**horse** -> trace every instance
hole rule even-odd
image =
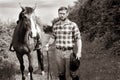
[[[18,59],[20,64],[20,68],[22,75],[22,80],[25,80],[25,76],[24,71],[25,68],[24,63],[23,56],[26,55],[28,56],[29,65],[28,69],[30,74],[30,80],[33,80],[33,75],[32,77],[33,71],[33,64],[32,64],[33,62],[31,52],[32,51],[34,46],[31,44],[31,39],[35,38],[37,35],[36,24],[35,24],[32,16],[34,16],[34,12],[35,8],[29,7],[22,7],[21,6],[22,10],[19,15],[19,20],[17,21],[17,25],[14,31],[11,45],[10,46],[10,51],[12,46],[13,48],[16,53],[16,55]],[[41,50],[37,50],[38,61],[40,64],[41,66],[42,64],[41,69],[44,70],[43,65],[43,56],[41,52],[39,51]]]

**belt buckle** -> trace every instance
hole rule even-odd
[[[67,49],[63,47],[60,49],[64,51]]]
[[[73,48],[69,47],[68,46],[68,50],[71,50]]]
[[[69,47],[65,48],[67,47],[56,47],[56,48],[64,51],[67,50],[71,50],[73,48]]]

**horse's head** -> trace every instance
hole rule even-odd
[[[35,8],[29,7],[21,7],[22,9],[21,13],[19,15],[19,21],[21,25],[22,23],[22,25],[26,31],[28,31],[31,35],[31,37],[36,37],[37,33],[35,26],[36,25],[33,19],[33,16],[36,16],[34,14]]]

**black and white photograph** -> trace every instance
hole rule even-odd
[[[0,80],[120,80],[120,0],[0,0]]]

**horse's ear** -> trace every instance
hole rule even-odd
[[[34,5],[33,10],[35,10],[37,5],[37,3],[35,3],[35,7]]]
[[[21,8],[22,10],[26,10],[25,9],[22,5]]]
[[[19,4],[22,10],[26,9],[21,5],[21,4],[20,2]]]

